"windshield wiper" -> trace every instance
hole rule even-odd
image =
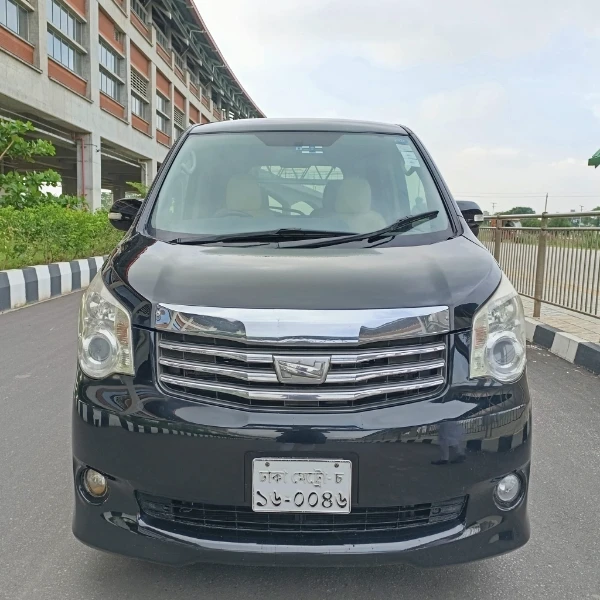
[[[334,239],[321,241],[313,243],[302,244],[301,248],[318,248],[355,241],[364,240],[373,241],[382,237],[393,236],[402,233],[411,229],[420,223],[434,219],[439,214],[439,210],[434,210],[404,217],[384,228],[371,232],[348,235]]]
[[[229,242],[233,243],[237,242],[256,241],[272,241],[323,238],[342,236],[348,236],[348,232],[320,230],[313,230],[298,228],[279,228],[281,229],[260,231],[225,234],[209,236],[198,236],[182,237],[171,240],[167,243],[183,245],[200,245],[218,242]]]

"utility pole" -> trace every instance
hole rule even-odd
[[[579,227],[583,226],[582,225],[582,219],[580,216],[579,223]],[[584,206],[582,205],[580,205],[580,212],[584,212],[583,211]]]
[[[490,203],[492,204],[492,214],[495,214],[495,209],[496,203],[494,202]]]
[[[545,205],[544,212],[547,212],[548,197],[549,195],[547,192],[545,200]]]

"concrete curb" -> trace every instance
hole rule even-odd
[[[557,329],[532,318],[526,318],[527,340],[543,348],[575,365],[580,366],[596,374],[600,374],[600,344],[589,342],[569,333]]]
[[[92,257],[66,262],[52,263],[48,265],[40,265],[18,269],[0,271],[0,312],[17,308],[70,293],[77,290],[86,288],[104,263],[105,257]]]

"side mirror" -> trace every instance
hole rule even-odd
[[[484,219],[483,211],[480,209],[479,205],[471,201],[457,201],[457,205],[469,227],[471,229],[475,236],[478,236],[481,223],[483,223]]]
[[[120,230],[127,231],[130,227],[141,207],[143,200],[136,198],[126,198],[124,199],[116,200],[113,204],[108,215],[109,220],[114,227]]]

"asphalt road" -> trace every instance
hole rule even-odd
[[[228,600],[267,599],[322,600],[326,597],[348,600],[411,599],[539,599],[600,598],[600,379],[534,347],[529,352],[529,374],[535,406],[533,483],[531,492],[532,540],[524,549],[496,559],[458,567],[423,571],[404,566],[373,569],[297,569],[239,568],[203,565],[182,569],[159,567],[93,551],[77,542],[71,534],[72,493],[70,443],[70,405],[75,363],[76,313],[80,294],[76,294],[2,315],[0,319],[0,599],[152,600],[162,598]]]

